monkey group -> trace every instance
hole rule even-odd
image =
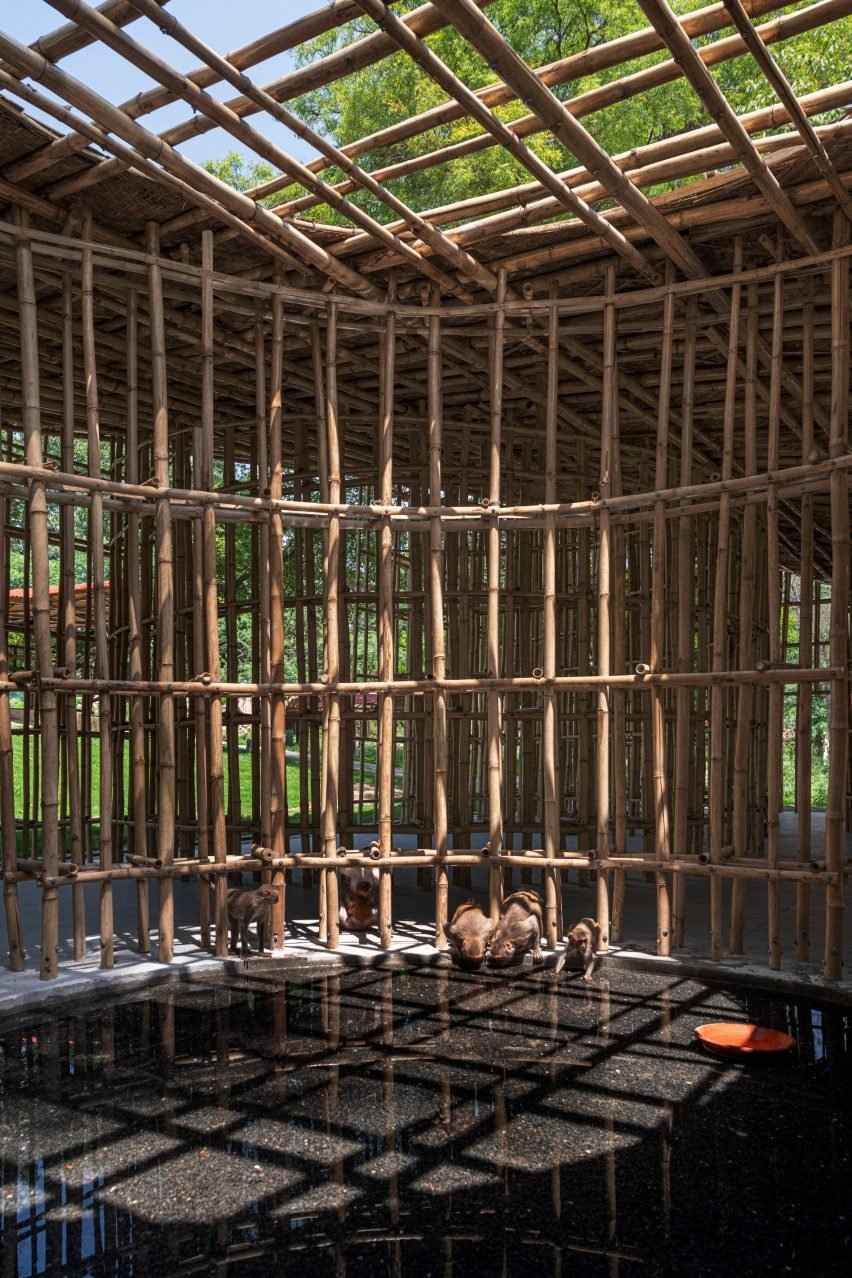
[[[487,962],[492,968],[503,969],[520,965],[526,953],[530,953],[534,964],[542,964],[541,942],[544,929],[542,900],[536,892],[523,888],[504,899],[498,920],[491,919],[472,898],[460,905],[444,928],[453,962],[462,969],[475,970]],[[280,887],[266,884],[256,889],[235,888],[229,891],[227,901],[228,920],[232,936],[232,951],[236,952],[239,939],[245,955],[250,952],[248,929],[252,921],[257,923],[258,953],[264,952],[270,909],[279,899]],[[364,932],[378,922],[373,893],[378,886],[379,872],[377,867],[351,867],[341,871],[340,927],[351,932]],[[554,969],[558,975],[571,957],[578,956],[582,960],[585,981],[591,981],[602,931],[597,921],[586,916],[570,929]]]
[[[454,964],[468,970],[477,970],[487,961],[491,966],[500,969],[516,966],[522,962],[525,954],[530,952],[534,964],[542,964],[543,907],[540,895],[528,889],[521,889],[504,899],[498,920],[490,919],[472,898],[457,908],[451,921],[443,925]],[[588,917],[582,919],[570,929],[554,970],[558,975],[570,957],[577,955],[581,958],[584,970],[583,979],[591,981],[602,933],[598,922]]]

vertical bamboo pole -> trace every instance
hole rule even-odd
[[[201,487],[208,492],[213,492],[214,427],[213,262],[213,233],[205,230],[202,235],[201,313],[202,322]],[[215,509],[210,503],[204,509],[202,521],[204,610],[206,642],[206,670],[214,682],[221,678],[218,608],[218,588]],[[212,696],[208,708],[209,744],[209,792],[210,796],[213,860],[224,865],[227,856],[224,788],[223,723],[221,698]],[[227,878],[220,872],[214,879],[215,954],[220,958],[228,954]]]
[[[542,733],[544,817],[544,851],[547,858],[558,857],[562,845],[558,787],[558,732],[556,695],[553,684],[548,683],[544,693]],[[558,376],[559,372],[559,316],[556,306],[552,305],[549,312],[545,430],[545,503],[549,505],[556,502]],[[545,516],[543,578],[544,591],[543,670],[545,681],[556,678],[556,534],[555,515],[549,514]],[[554,866],[547,866],[545,878],[545,898],[548,946],[555,948],[559,940],[558,918],[561,889],[561,874]],[[558,296],[558,285],[551,284],[550,299],[554,304]]]
[[[8,693],[0,694],[0,835],[2,839],[2,860],[4,900],[10,967],[11,971],[23,971],[25,966],[18,887],[15,875],[17,867],[17,839],[14,798],[14,766],[11,715]],[[7,623],[10,538],[7,529],[7,498],[0,496],[0,679],[6,681],[9,671]]]
[[[796,754],[796,799],[799,859],[806,864],[811,858],[812,793],[812,730],[813,684],[801,681],[797,687]],[[798,660],[801,666],[810,665],[813,659],[814,533],[814,497],[808,492],[801,501],[801,529]],[[814,304],[811,297],[804,302],[802,317],[802,463],[809,464],[814,445]],[[796,887],[796,925],[794,951],[797,961],[807,961],[810,956],[809,926],[810,886],[801,881]]]
[[[198,860],[203,863],[209,862],[211,840],[209,774],[209,727],[207,697],[194,697],[196,801],[196,811],[198,826]],[[205,635],[204,530],[202,517],[192,521],[191,531],[192,577],[192,617],[193,673],[196,677],[207,670],[207,648]],[[198,886],[200,947],[207,952],[211,946],[211,889],[220,877],[200,874]],[[200,489],[204,487],[204,422],[202,416],[193,428],[192,441],[193,468],[192,477],[194,486]],[[202,274],[202,381],[205,361],[212,371],[210,342],[205,344],[205,323],[208,310],[212,312],[211,297],[204,301],[205,287],[209,293],[211,283],[208,271]]]
[[[654,821],[657,860],[670,860],[671,854],[669,792],[665,753],[665,690],[655,685],[651,691],[651,713]],[[663,331],[660,370],[660,386],[655,459],[655,487],[658,491],[666,487],[668,480],[668,446],[674,330],[674,294],[668,291],[663,302]],[[665,502],[657,499],[654,506],[653,551],[651,594],[651,640],[649,661],[652,671],[658,671],[664,663],[665,617],[665,561],[666,519]],[[668,875],[659,871],[656,875],[657,921],[657,953],[668,957],[671,947],[671,901]],[[666,283],[673,283],[673,265],[668,261],[666,269]]]
[[[830,763],[825,828],[826,867],[838,877],[827,889],[826,906],[824,978],[837,981],[843,972],[844,878],[842,871],[842,854],[845,792],[849,743],[849,655],[850,525],[848,472],[839,468],[831,472],[829,487],[831,510],[832,567],[830,624],[830,663],[846,673],[832,680],[830,686]],[[829,447],[830,457],[839,457],[848,450],[849,374],[850,346],[849,267],[848,256],[832,261],[832,386]],[[848,227],[841,213],[836,213],[833,240],[835,248],[848,243]]]
[[[75,508],[69,503],[61,508],[61,554],[63,589],[63,614],[57,651],[62,653],[62,661],[73,677],[77,666],[76,641]],[[73,292],[71,274],[65,271],[62,282],[62,348],[63,416],[61,454],[61,468],[69,474],[74,470],[74,427],[75,421],[74,374]],[[65,699],[65,745],[70,824],[70,860],[78,866],[83,864],[82,816],[80,785],[76,695],[72,694]],[[73,954],[76,961],[84,960],[86,952],[85,890],[82,884],[75,883],[72,887]]]
[[[448,918],[447,826],[447,708],[445,688],[438,685],[433,694],[433,740],[434,804],[433,813],[436,859],[436,947],[443,950],[447,945],[444,928]],[[442,507],[442,349],[440,316],[433,312],[428,321],[427,400],[429,463],[429,504],[434,508]],[[441,517],[434,514],[430,520],[430,555],[429,582],[432,650],[431,655],[431,675],[439,683],[446,678],[446,661],[444,615],[444,572]],[[440,294],[436,285],[432,287],[430,300],[433,308],[439,306]]]
[[[148,855],[145,742],[145,698],[133,695],[130,702],[130,734],[133,852],[138,855]],[[131,512],[127,517],[128,639],[128,666],[130,680],[144,679],[142,607],[142,589],[140,555],[140,516]],[[138,312],[138,293],[131,289],[127,301],[127,415],[126,474],[128,483],[139,483]],[[149,897],[148,880],[140,877],[136,882],[137,932],[140,953],[150,953]]]
[[[396,338],[395,292],[392,280],[388,290],[385,330],[380,346],[380,420],[378,460],[379,470],[378,499],[383,506],[390,506],[393,496],[394,377]],[[395,766],[394,702],[392,692],[382,692],[379,697],[378,714],[377,792],[379,845],[383,858],[391,855]],[[378,672],[380,682],[388,683],[393,680],[395,664],[393,602],[393,535],[389,517],[385,516],[380,524],[378,554]],[[392,939],[391,906],[392,879],[390,870],[384,866],[380,873],[378,909],[380,941],[383,948],[389,948]]]
[[[501,438],[503,407],[503,382],[506,273],[502,269],[498,274],[497,307],[495,311],[489,351],[490,427],[488,501],[496,516],[489,521],[487,532],[487,649],[486,666],[489,677],[497,678],[500,674],[500,599],[501,535],[496,513],[500,506],[501,490]],[[502,767],[500,694],[495,690],[489,690],[486,696],[488,751],[487,755],[489,844],[490,848],[489,877],[489,912],[492,919],[498,919],[502,902],[502,876],[498,860],[503,849]]]
[[[263,319],[260,313],[256,316],[254,332],[255,376],[255,425],[258,466],[257,485],[261,495],[268,490],[269,477],[266,402],[266,367]],[[268,682],[270,678],[270,525],[266,520],[259,528],[259,567],[258,578],[259,600],[259,663],[261,682]],[[271,845],[270,778],[271,744],[271,710],[269,697],[263,696],[260,700],[260,831],[262,846]]]
[[[24,437],[25,465],[40,469],[43,463],[36,294],[31,245],[27,235],[29,225],[27,212],[19,208],[16,212],[17,237],[16,256],[21,361],[22,401],[21,421]],[[48,511],[44,482],[33,478],[28,484],[28,511],[32,547],[33,619],[38,667],[42,676],[51,677],[54,670],[50,626]],[[42,835],[42,857],[44,876],[55,880],[58,874],[58,784],[59,768],[57,703],[55,692],[43,689],[40,694],[43,764],[41,777]],[[42,888],[42,952],[40,968],[40,979],[54,979],[58,974],[58,936],[59,914],[58,889],[53,885]]]
[[[165,334],[161,269],[158,261],[159,231],[157,223],[149,221],[146,225],[146,250],[149,255],[148,275],[153,425],[153,459],[154,481],[158,488],[169,487],[169,436]],[[166,684],[174,678],[174,581],[171,507],[168,499],[159,499],[156,504],[155,528],[156,548],[156,597],[158,680]],[[158,812],[158,856],[166,868],[173,862],[175,838],[175,705],[173,693],[159,693],[158,744],[159,777],[157,794]],[[158,961],[171,962],[173,955],[174,921],[174,884],[170,877],[158,878]]]
[[[770,869],[777,868],[780,855],[780,812],[782,800],[782,754],[783,684],[773,680],[768,689],[767,787],[767,858]],[[776,669],[781,660],[781,585],[779,500],[776,484],[769,483],[767,495],[767,549],[769,645],[769,661]],[[771,473],[778,469],[780,457],[780,429],[784,310],[783,276],[779,273],[774,279],[767,459],[767,470]],[[767,884],[767,896],[770,969],[777,970],[781,967],[780,908],[779,882],[771,878]]]
[[[733,838],[734,856],[746,856],[748,849],[748,828],[749,762],[751,750],[751,722],[755,689],[744,683],[737,691],[737,720],[734,745]],[[738,664],[740,669],[752,668],[754,659],[753,632],[755,609],[755,573],[758,509],[748,504],[744,512],[740,562],[739,643]],[[747,290],[746,341],[744,397],[744,444],[743,467],[745,475],[755,474],[757,470],[757,353],[759,332],[758,287],[752,283]],[[743,953],[745,881],[735,877],[731,889],[731,922],[728,951],[733,954]]]
[[[337,690],[326,692],[327,711],[324,717],[325,789],[322,823],[323,853],[332,867],[336,856],[339,795],[340,730],[340,699]],[[339,613],[340,539],[340,511],[336,509],[329,514],[324,560],[324,587],[326,622],[325,665],[325,681],[331,687],[339,682],[340,660]],[[337,304],[332,301],[328,306],[326,352],[326,397],[328,502],[337,508],[341,500],[341,471],[338,426],[337,367]],[[339,944],[338,892],[335,870],[331,869],[325,876],[325,893],[328,948],[334,950]]]
[[[270,365],[269,439],[268,449],[270,497],[279,501],[283,494],[283,380],[284,304],[280,291],[273,296]],[[273,508],[269,519],[270,661],[270,677],[273,684],[284,682],[284,612],[283,524],[280,508]],[[286,754],[286,713],[284,695],[276,691],[271,698],[271,792],[270,800],[271,845],[275,853],[285,853],[287,813]],[[272,949],[284,949],[285,879],[283,871],[275,870],[271,882],[281,889],[271,911]]]
[[[611,453],[617,397],[617,383],[615,365],[616,343],[616,314],[613,299],[615,284],[615,266],[608,262],[605,273],[605,302],[603,316],[603,376],[602,399],[600,474],[599,490],[601,498],[609,497],[611,485]],[[600,685],[597,695],[596,788],[596,857],[607,857],[609,849],[610,757],[609,691],[606,686]],[[598,675],[610,675],[611,618],[610,614],[611,538],[611,524],[609,510],[604,506],[599,515],[598,594]],[[597,873],[597,918],[601,928],[600,948],[605,951],[609,941],[609,887],[607,871],[602,868]]]
[[[725,803],[724,746],[725,736],[723,687],[713,684],[710,695],[710,731],[711,735],[709,797],[710,861],[715,865],[721,862]],[[724,670],[727,662],[727,613],[731,523],[730,493],[723,491],[720,496],[713,606],[712,648],[711,659],[713,672]],[[725,397],[723,413],[722,480],[730,479],[733,472],[733,459],[741,298],[741,284],[735,283],[731,290]],[[717,874],[710,877],[711,957],[718,962],[723,956],[722,930],[723,926],[723,882]],[[735,240],[733,270],[738,273],[742,267],[742,241],[738,236]]]
[[[87,464],[89,477],[100,478],[102,474],[101,447],[94,322],[93,259],[91,247],[83,247],[81,255],[81,284],[83,359],[86,392]],[[108,640],[106,624],[104,559],[104,521],[102,493],[92,491],[89,515],[90,539],[92,558],[91,592],[93,597],[95,642],[95,679],[109,680]],[[110,695],[101,691],[99,695],[100,795],[100,869],[109,870],[113,863],[112,831],[112,716]],[[111,881],[103,880],[100,886],[100,966],[108,969],[114,967],[114,936],[112,886]],[[82,235],[84,241],[91,242],[92,228],[91,211],[87,208],[83,214]]]

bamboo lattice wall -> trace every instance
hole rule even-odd
[[[359,232],[287,222],[178,161],[154,169],[147,132],[70,81],[52,61],[65,55],[59,33],[42,80],[94,122],[68,112],[72,140],[23,137],[19,157],[6,158],[0,268],[0,826],[11,968],[38,939],[21,935],[18,884],[33,877],[42,889],[41,976],[57,975],[58,894],[71,891],[76,955],[85,953],[84,884],[100,884],[101,964],[113,962],[113,890],[136,891],[139,947],[150,952],[148,891],[158,893],[157,957],[168,961],[174,938],[174,881],[197,880],[201,946],[225,950],[227,873],[250,868],[283,885],[295,869],[314,885],[321,939],[338,945],[337,879],[333,867],[370,858],[351,850],[376,840],[381,938],[388,945],[394,918],[393,871],[416,866],[421,886],[435,891],[436,939],[442,937],[450,874],[461,884],[487,882],[492,910],[512,877],[542,884],[549,944],[563,935],[563,887],[592,880],[605,937],[631,936],[631,884],[650,874],[655,885],[658,953],[684,945],[690,923],[690,885],[709,879],[710,954],[743,952],[746,887],[765,884],[770,966],[821,957],[828,980],[841,976],[846,832],[852,824],[849,762],[849,122],[815,133],[807,115],[849,99],[832,86],[801,107],[801,136],[779,133],[778,165],[728,119],[681,27],[666,28],[664,5],[642,3],[655,29],[717,120],[690,172],[743,163],[651,203],[464,0],[425,6],[456,26],[536,112],[561,112],[552,130],[587,168],[566,180],[529,161],[539,189],[536,219],[570,208],[572,219],[530,227],[532,192],[497,193],[464,217],[522,204],[450,235],[403,207],[399,229],[387,230],[364,215]],[[359,4],[500,144],[514,146],[506,129],[400,20],[373,0]],[[812,846],[812,756],[815,706],[828,706],[825,849]],[[23,182],[95,140],[115,155],[66,174],[44,198]],[[39,56],[0,38],[1,87],[36,105],[37,91],[21,83]],[[785,750],[795,780],[796,852],[782,854],[779,820]],[[141,65],[121,30],[127,14],[75,15],[89,37],[105,39]],[[681,174],[684,150],[646,156],[648,183]],[[782,953],[781,902],[796,896],[794,950]],[[218,114],[158,65],[163,92]],[[110,181],[134,196],[121,232],[110,209]],[[811,946],[811,904],[825,912],[823,954]],[[801,12],[826,22],[845,9],[831,2]],[[608,191],[621,201],[612,217],[594,211]],[[785,737],[784,704],[795,705],[796,737]],[[211,79],[240,76],[206,55]],[[11,591],[12,562],[23,564],[23,590]],[[284,944],[285,899],[272,922]],[[797,128],[797,99],[778,95]]]

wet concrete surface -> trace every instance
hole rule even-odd
[[[514,1276],[619,1275],[848,1274],[852,1268],[852,1012],[847,1008],[710,985],[675,975],[608,969],[587,985],[576,973],[469,974],[446,969],[319,971],[315,966],[286,980],[270,966],[249,964],[241,975],[171,984],[37,1021],[0,1023],[0,1210],[2,1277],[213,1274],[237,1278],[306,1272],[309,1278]],[[710,1058],[692,1037],[701,1022],[745,1019],[793,1033],[798,1047],[781,1060],[746,1065]]]

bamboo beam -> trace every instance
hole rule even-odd
[[[737,152],[744,166],[779,217],[808,253],[818,252],[818,247],[809,230],[787,195],[756,150],[738,118],[677,20],[666,0],[638,0],[641,8],[672,52],[705,108]]]
[[[353,162],[338,148],[294,114],[283,107],[268,93],[254,84],[243,74],[205,45],[170,14],[161,14],[158,19],[162,29],[196,54],[220,76],[240,89],[254,103],[326,157],[328,163],[340,168],[349,175],[355,188],[366,189],[401,218],[405,226],[454,267],[493,292],[496,282],[494,276],[469,254],[459,249],[450,238],[438,231],[368,173]],[[337,190],[314,178],[315,169],[287,158],[285,163],[279,156],[271,161],[285,169],[319,198],[347,216],[374,238],[389,246],[394,253],[416,266],[418,270],[451,292],[459,291],[453,280],[435,269],[426,259],[406,242],[395,237],[389,229],[340,196]],[[153,19],[156,12],[156,0],[130,0],[134,5]],[[234,130],[236,136],[249,140],[249,133],[244,129]],[[256,135],[268,149],[270,144],[260,135]]]
[[[631,247],[625,237],[580,199],[481,102],[424,43],[415,36],[386,6],[383,0],[359,0],[360,7],[408,53],[429,76],[452,96],[525,167],[576,217],[598,233],[614,251],[625,257],[640,274],[656,279],[656,273],[643,256]],[[459,28],[457,0],[435,0],[438,8]],[[477,17],[480,11],[471,2],[470,9]]]
[[[40,469],[43,464],[37,313],[32,248],[27,234],[29,221],[27,212],[17,210],[18,236],[16,262],[20,324],[20,355],[24,392],[21,415],[26,465]],[[32,610],[37,660],[40,673],[52,676],[54,668],[50,627],[48,510],[45,487],[39,479],[32,479],[29,486],[28,514],[32,549]],[[42,739],[41,808],[42,824],[42,865],[46,876],[57,877],[59,862],[58,817],[59,732],[56,694],[46,687],[41,691],[39,702]],[[40,977],[43,981],[58,976],[58,940],[59,914],[57,893],[53,887],[46,887],[42,894],[42,917]]]
[[[741,0],[724,0],[725,7],[756,63],[765,76],[788,113],[790,119],[813,157],[817,167],[827,181],[847,219],[852,223],[852,199],[841,182],[824,146],[809,120],[787,78],[760,38]]]
[[[75,107],[87,112],[100,127],[116,135],[175,178],[184,181],[190,190],[209,197],[227,213],[267,233],[269,245],[284,245],[329,278],[360,295],[378,300],[377,290],[354,271],[338,262],[301,232],[275,218],[266,210],[184,157],[123,114],[87,86],[32,52],[4,33],[0,33],[0,52],[22,73],[40,81]]]

